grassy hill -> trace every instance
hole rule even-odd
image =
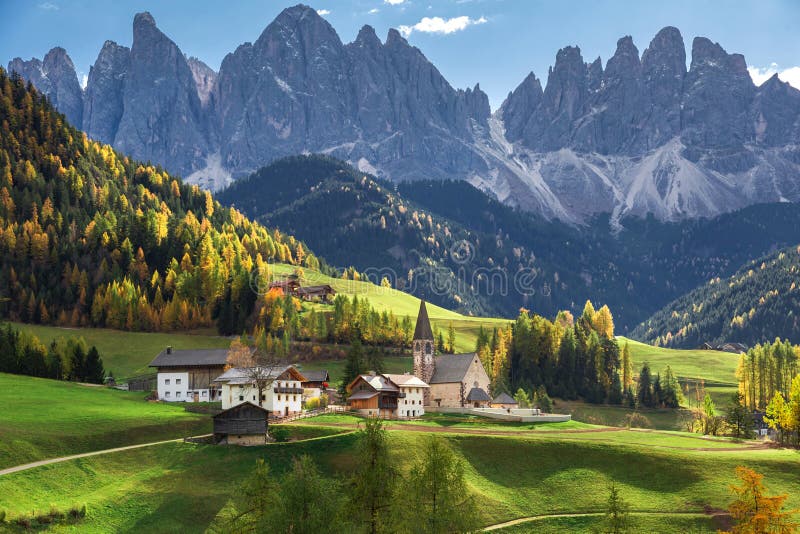
[[[731,277],[724,279],[718,277],[677,299],[640,324],[632,334],[635,338],[665,346],[686,348],[698,346],[703,343],[719,344],[725,342],[739,342],[749,346],[759,343],[772,342],[777,337],[796,343],[800,342],[800,322],[795,313],[800,305],[800,288],[797,283],[800,272],[800,247],[793,247],[745,264]]]
[[[0,406],[4,407],[0,415],[0,468],[65,455],[207,433],[211,430],[209,416],[186,412],[183,406],[144,402],[145,394],[120,391],[51,380],[4,374],[0,374]]]
[[[687,524],[698,532],[712,532],[715,526],[703,509],[724,509],[730,499],[728,485],[734,481],[734,467],[744,464],[763,472],[771,491],[791,491],[800,485],[795,452],[786,450],[754,450],[748,445],[681,434],[624,431],[602,432],[603,428],[579,432],[518,432],[506,436],[465,434],[463,429],[452,429],[440,434],[465,462],[468,483],[484,525],[542,514],[602,512],[608,483],[615,480],[634,512],[659,512],[668,514],[659,524]],[[309,453],[328,476],[347,474],[358,461],[354,454],[355,435],[349,434],[309,441],[256,448],[219,447],[189,444],[172,444],[61,463],[0,478],[0,507],[15,515],[53,506],[65,508],[77,503],[87,503],[89,516],[79,529],[84,532],[145,530],[151,532],[204,532],[257,459],[263,457],[277,474],[285,471],[292,457]],[[390,447],[405,472],[426,433],[400,428],[390,431]],[[789,507],[800,505],[800,495],[792,492]],[[544,522],[546,528],[557,528],[560,519]],[[579,526],[593,521],[575,519]],[[642,524],[655,524],[643,518]]]

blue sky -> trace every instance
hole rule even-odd
[[[586,60],[601,56],[604,62],[612,55],[618,38],[630,34],[641,53],[658,30],[669,24],[681,29],[689,58],[692,37],[702,35],[720,43],[729,52],[743,52],[757,81],[774,72],[800,88],[800,2],[793,0],[764,0],[759,2],[695,0],[646,1],[466,0],[319,0],[309,3],[331,23],[345,43],[354,39],[361,25],[371,24],[383,39],[389,27],[403,28],[411,43],[420,48],[454,86],[463,88],[479,82],[490,98],[493,110],[530,70],[544,82],[558,49],[567,45],[579,45]],[[134,13],[147,10],[153,14],[160,29],[173,39],[187,55],[197,56],[217,70],[223,57],[245,41],[254,41],[281,10],[294,3],[265,0],[206,1],[201,0],[0,0],[0,61],[4,66],[12,57],[42,57],[52,46],[63,46],[72,57],[80,76],[87,74],[106,38],[130,46]]]

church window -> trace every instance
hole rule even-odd
[[[425,348],[425,352],[428,356],[429,355],[432,353],[432,345],[430,342],[426,342]]]

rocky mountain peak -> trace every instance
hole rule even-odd
[[[618,77],[628,77],[638,75],[641,66],[637,47],[634,44],[631,36],[626,36],[618,40],[616,50],[613,56],[608,61],[604,74],[607,79]]]
[[[94,64],[90,69],[84,99],[83,128],[90,137],[105,143],[114,144],[116,134],[124,108],[123,98],[124,86],[130,60],[130,49],[112,41],[106,40]]]
[[[353,44],[357,46],[365,47],[374,49],[382,47],[382,44],[373,27],[369,25],[364,25],[360,30]]]

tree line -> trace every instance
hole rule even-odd
[[[391,454],[388,434],[380,419],[367,419],[357,436],[356,453],[357,465],[351,474],[338,478],[325,477],[309,455],[293,458],[289,471],[278,478],[263,460],[258,460],[254,472],[235,495],[233,505],[210,526],[212,532],[291,532],[295,534],[326,532],[385,533],[424,533],[428,534],[474,532],[480,523],[465,478],[465,466],[443,438],[431,436],[424,439],[420,455],[413,463],[407,475],[402,474],[395,455]]]
[[[95,346],[88,348],[83,338],[58,338],[46,346],[33,334],[15,329],[10,325],[0,326],[0,372],[46,378],[100,384],[104,382],[105,374],[102,360]]]

